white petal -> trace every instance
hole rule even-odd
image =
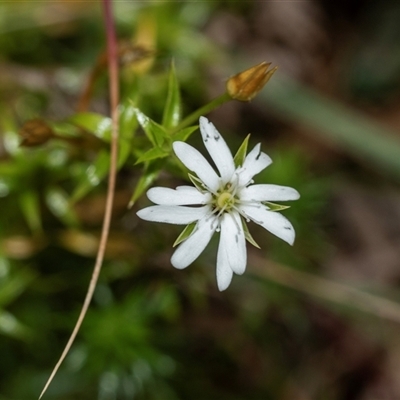
[[[236,213],[226,213],[221,216],[221,230],[220,241],[218,250],[217,265],[221,256],[222,259],[227,259],[229,265],[233,272],[240,275],[244,273],[246,267],[247,257],[244,232],[239,214],[235,212]]]
[[[290,187],[276,185],[270,184],[258,184],[249,186],[243,189],[240,194],[240,199],[246,201],[284,201],[295,200],[299,199],[300,195],[297,190]]]
[[[218,176],[214,170],[208,162],[204,157],[198,150],[191,146],[183,142],[175,141],[173,145],[174,152],[184,165],[191,171],[195,172],[198,177],[211,191],[215,192],[219,189],[220,180]]]
[[[174,267],[178,269],[183,269],[190,265],[203,251],[209,242],[217,226],[216,216],[208,218],[205,218],[199,221],[194,231],[190,237],[180,244],[172,256],[171,262]]]
[[[153,203],[161,205],[186,205],[205,204],[211,200],[211,194],[207,192],[205,193],[200,193],[196,188],[188,186],[184,187],[182,186],[177,188],[177,190],[161,187],[155,187],[148,190],[147,196]]]
[[[212,123],[208,121],[208,119],[204,117],[200,117],[199,121],[200,125],[200,129],[205,146],[211,157],[217,167],[224,185],[225,184],[230,181],[235,169],[233,157],[226,143],[223,138]]]
[[[181,225],[185,225],[196,221],[204,217],[208,213],[210,212],[210,206],[196,207],[172,206],[159,205],[155,206],[151,206],[138,211],[137,214],[140,218],[149,221],[167,223]]]
[[[239,186],[247,185],[253,177],[264,169],[272,163],[271,158],[266,154],[260,151],[261,144],[257,144],[249,154],[246,157],[242,167],[238,169],[239,175]]]
[[[231,282],[233,274],[233,272],[229,264],[229,260],[227,259],[226,254],[221,254],[220,256],[220,252],[218,252],[217,263],[216,275],[217,283],[219,291],[223,291],[228,288]]]
[[[268,211],[266,207],[261,204],[257,206],[247,205],[240,207],[240,210],[245,213],[247,217],[267,230],[281,239],[292,245],[294,241],[295,237],[295,232],[293,227],[291,223],[282,215],[276,212]]]

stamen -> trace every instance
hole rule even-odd
[[[211,225],[211,229],[214,229],[214,224],[217,223],[217,225],[215,229],[218,233],[220,230],[220,223],[218,218],[215,218]]]
[[[239,184],[239,174],[235,173],[236,181],[234,185],[232,184],[233,189],[232,192],[232,196],[236,196]]]
[[[238,207],[234,205],[233,204],[232,208],[245,219],[247,223],[251,221],[250,219],[244,211]]]
[[[214,195],[217,195],[217,192],[213,190],[206,185],[202,182],[202,186],[205,190]]]
[[[214,215],[216,211],[215,209],[210,208],[209,212],[204,216],[204,219],[207,221],[214,216]]]
[[[226,202],[225,204],[222,208],[222,210],[221,208],[218,214],[217,217],[218,219],[223,213],[227,207],[228,205]]]
[[[232,217],[236,226],[237,230],[238,234],[237,232],[236,239],[236,243],[238,240],[237,235],[240,233],[241,229],[241,228],[238,223],[235,217],[232,214]],[[233,206],[233,210],[234,208],[237,212],[238,211],[236,207]],[[240,214],[239,211],[238,213]]]

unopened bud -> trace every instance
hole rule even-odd
[[[228,94],[234,99],[241,101],[251,101],[265,85],[278,68],[277,66],[268,71],[268,69],[272,63],[263,62],[259,64],[235,75],[228,80],[226,86]]]
[[[18,132],[22,139],[21,146],[30,147],[37,146],[45,143],[54,136],[52,128],[46,124],[46,122],[40,119],[33,119],[25,122]]]
[[[135,45],[129,41],[124,41],[119,44],[118,51],[119,61],[122,66],[127,66],[133,68],[143,61],[148,59],[154,55],[154,51],[139,45]]]

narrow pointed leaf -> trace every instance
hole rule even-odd
[[[246,157],[249,139],[250,137],[250,133],[244,140],[238,150],[235,156],[234,155],[234,160],[235,166],[236,168],[243,165],[244,161]]]
[[[97,158],[94,163],[89,166],[84,174],[80,178],[77,186],[73,193],[71,198],[71,202],[75,202],[79,200],[89,193],[91,190],[99,185],[107,174],[109,170],[110,158],[109,153],[104,150],[98,153]]]
[[[180,130],[173,135],[173,140],[186,142],[186,141],[190,136],[193,132],[194,132],[199,128],[197,124],[196,126],[191,126]]]
[[[23,324],[12,314],[4,310],[0,310],[0,333],[3,335],[9,336],[14,338],[25,339],[29,336],[31,332],[27,326]]]
[[[53,187],[47,190],[47,192],[45,197],[47,205],[51,212],[65,224],[71,227],[75,227],[79,225],[78,219],[73,209],[70,205],[70,203],[67,195],[61,188]]]
[[[21,295],[35,278],[35,273],[29,269],[25,268],[20,268],[20,269],[8,271],[7,275],[7,279],[2,279],[0,282],[0,308],[3,308],[10,304]],[[8,265],[9,261],[4,257],[0,255],[0,265],[4,268],[8,269]]]
[[[84,113],[78,113],[69,118],[68,122],[80,127],[91,133],[100,139],[109,142],[111,135],[111,118],[95,113],[86,112]]]
[[[166,157],[170,154],[169,153],[160,148],[156,147],[154,147],[143,154],[139,157],[135,164],[139,164],[144,162],[153,160]]]
[[[193,232],[195,227],[197,223],[195,222],[186,226],[184,229],[175,241],[173,245],[173,247],[175,247],[182,242],[190,237]]]
[[[20,206],[23,214],[30,229],[34,232],[38,232],[42,231],[42,225],[40,209],[40,203],[39,198],[37,192],[29,190],[25,190],[20,196],[19,199]]]
[[[138,122],[136,116],[135,109],[130,102],[128,102],[120,107],[119,143],[118,156],[118,168],[123,166],[128,157],[131,152],[133,139],[138,126]]]
[[[180,95],[179,84],[176,75],[175,67],[172,61],[170,69],[168,83],[168,91],[167,98],[164,110],[162,122],[163,127],[167,129],[173,128],[178,125],[181,117],[181,100]]]
[[[132,140],[138,125],[135,109],[130,102],[120,106],[119,142],[118,159],[118,167],[120,168],[125,162],[131,151]],[[99,114],[86,112],[88,113],[79,113],[74,115],[68,119],[68,122],[80,127],[91,133],[98,138],[106,142],[110,142],[111,132],[111,119]]]
[[[137,108],[135,108],[135,112],[137,120],[140,125],[143,129],[146,135],[152,144],[156,147],[161,147],[167,138],[169,140],[169,136],[163,127],[152,120],[144,114]]]
[[[156,163],[154,165],[150,165],[144,172],[137,183],[130,201],[128,207],[131,208],[139,197],[143,194],[146,190],[157,178],[161,170],[161,166]]]

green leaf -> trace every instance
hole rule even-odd
[[[180,130],[173,135],[173,140],[176,141],[181,141],[186,142],[186,141],[190,136],[192,133],[198,129],[198,125],[194,126],[191,126]]]
[[[17,163],[5,162],[2,161],[0,164],[0,175],[2,178],[7,177],[14,179],[18,176],[20,168],[20,167]]]
[[[234,161],[236,168],[243,165],[247,152],[248,142],[250,137],[250,133],[244,140],[238,150],[235,156],[234,157]]]
[[[110,163],[110,156],[108,150],[101,150],[98,155],[95,161],[88,167],[86,171],[79,180],[76,188],[72,195],[71,201],[75,202],[83,197],[87,194],[94,188],[100,184],[109,171]],[[118,156],[118,170],[122,167],[131,153],[132,141],[138,122],[136,113],[137,109],[130,104],[120,105],[120,131],[118,147],[119,147]],[[90,131],[100,138],[109,141],[111,130],[111,119],[94,113],[82,113],[76,115],[70,119],[71,122]]]
[[[118,164],[118,168],[121,168],[127,159],[131,151],[133,139],[136,130],[138,126],[138,122],[136,116],[135,109],[130,102],[120,106],[120,114],[119,137]]]
[[[82,128],[90,132],[100,139],[109,143],[111,135],[111,128],[112,122],[111,118],[95,113],[86,112],[84,113],[79,113],[72,116],[67,121]]]
[[[3,197],[7,196],[10,192],[11,191],[11,187],[8,181],[10,180],[6,179],[0,178],[0,198]]]
[[[133,137],[136,129],[138,125],[137,126],[137,121],[135,109],[137,109],[131,103],[130,101],[125,104],[121,105],[119,109],[120,111],[120,135],[124,137]]]
[[[144,114],[137,108],[134,108],[137,120],[140,125],[143,129],[146,135],[153,145],[155,147],[161,147],[166,139],[170,139],[168,135],[163,127],[152,120]]]
[[[120,168],[125,162],[131,151],[132,141],[138,122],[136,116],[135,108],[130,102],[119,106],[119,132],[118,167]],[[88,113],[79,113],[74,115],[68,119],[68,122],[78,126],[93,134],[98,138],[106,142],[110,142],[112,126],[112,119],[99,114],[86,112]]]
[[[189,178],[198,191],[199,191],[202,193],[204,193],[206,190],[203,185],[203,183],[200,179],[193,175],[189,173],[188,174]]]
[[[22,339],[26,339],[29,335],[31,333],[28,327],[24,325],[19,321],[17,319],[14,315],[4,310],[0,310],[0,333],[12,337]]]
[[[242,220],[242,224],[244,232],[245,238],[247,241],[257,248],[261,249],[260,248],[260,247],[256,242],[250,233],[247,226],[246,222]]]
[[[162,125],[167,129],[173,128],[178,125],[181,117],[181,100],[178,80],[177,80],[175,67],[172,61],[171,64],[168,82],[168,91],[167,98],[163,114]]]
[[[166,157],[169,156],[169,153],[157,147],[155,147],[147,151],[139,157],[135,164],[139,164],[144,162],[153,160]]]
[[[20,268],[14,270],[10,268],[7,260],[0,255],[0,272],[5,275],[0,279],[0,307],[4,307],[11,303],[22,294],[33,280],[34,280],[35,276],[34,272],[26,268]]]
[[[269,202],[263,202],[269,209],[269,211],[281,211],[290,208],[290,206],[277,204]]]
[[[186,226],[176,240],[173,245],[173,247],[175,247],[182,242],[187,239],[191,236],[197,224],[198,223],[194,222]]]
[[[69,203],[69,200],[67,195],[61,188],[53,187],[48,189],[45,197],[46,203],[51,212],[57,217],[65,224],[71,227],[75,227],[79,225],[78,219]]]
[[[82,198],[94,188],[98,186],[102,181],[109,171],[110,157],[108,152],[102,149],[99,153],[94,163],[88,166],[85,173],[81,175],[77,186],[73,193],[71,198],[71,202],[76,202]]]
[[[128,206],[130,209],[136,201],[144,192],[155,180],[158,176],[162,167],[163,166],[156,162],[154,164],[150,164],[144,172],[137,184]]]
[[[21,209],[23,213],[29,227],[33,232],[42,232],[42,226],[40,210],[40,203],[38,193],[34,191],[29,190],[25,190],[19,197],[19,201]]]

